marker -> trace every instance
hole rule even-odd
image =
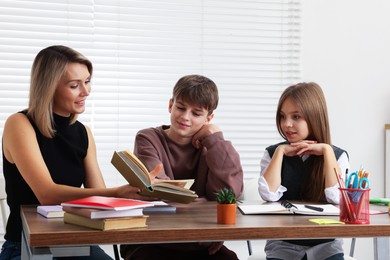
[[[322,212],[324,209],[323,208],[309,205],[304,205],[304,207],[315,211]]]

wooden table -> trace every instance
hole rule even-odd
[[[327,238],[374,237],[375,259],[389,259],[388,238],[390,234],[390,219],[389,214],[371,215],[371,223],[367,225],[318,225],[307,221],[314,216],[290,215],[259,215],[245,216],[237,211],[237,223],[233,225],[220,225],[216,223],[216,205],[214,201],[204,203],[195,203],[188,205],[177,205],[177,214],[152,214],[147,221],[148,228],[105,231],[100,231],[63,223],[63,219],[47,219],[36,213],[36,206],[23,206],[21,212],[23,226],[22,245],[22,259],[44,259],[46,255],[51,260],[51,248],[57,249],[72,247],[72,253],[75,247],[80,247],[80,253],[89,245],[135,243],[159,243],[203,241],[249,240],[254,239],[287,239],[310,238]],[[338,219],[338,215],[330,218]]]

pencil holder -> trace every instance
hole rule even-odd
[[[370,188],[364,189],[343,188],[339,188],[340,192],[340,221],[341,221],[347,224],[369,224],[370,222],[369,197]]]

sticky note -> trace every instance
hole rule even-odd
[[[333,219],[309,219],[309,221],[314,223],[323,225],[330,224],[344,224],[346,223]]]

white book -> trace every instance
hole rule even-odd
[[[147,215],[149,214],[162,213],[176,213],[176,206],[170,205],[163,201],[153,201],[154,206],[152,207],[148,207],[143,209],[143,213]]]
[[[63,206],[63,208],[65,212],[91,219],[105,219],[109,218],[130,217],[139,217],[144,215],[143,212],[143,208],[128,209],[122,210],[106,210],[90,208],[86,208],[67,206]]]
[[[58,205],[39,205],[41,206],[37,206],[37,212],[43,216],[47,218],[60,218],[64,216],[64,212],[62,206]]]

